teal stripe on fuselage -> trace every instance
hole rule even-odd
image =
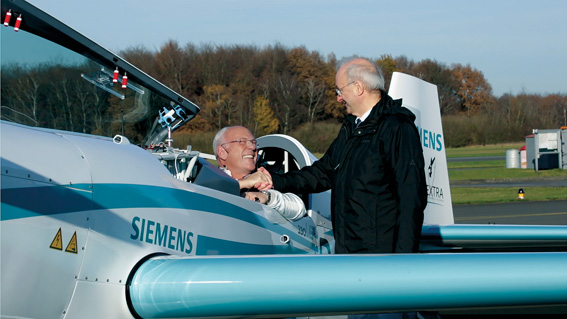
[[[2,188],[1,200],[2,206],[1,221],[7,220],[70,213],[94,210],[105,208],[95,202],[92,198],[92,192],[82,190],[70,187],[59,185],[34,187],[16,188]]]
[[[197,239],[197,246],[196,255],[209,255],[213,254],[224,255],[230,254],[231,255],[247,255],[251,254],[256,255],[285,254],[305,254],[307,252],[291,245],[261,245],[230,241],[201,235]],[[218,249],[215,252],[214,249]]]
[[[94,187],[95,195],[95,199],[104,207],[112,207],[113,209],[124,208],[156,208],[187,209],[206,212],[236,219],[279,233],[285,232],[285,228],[281,226],[269,222],[265,219],[243,208],[217,198],[190,191],[177,189],[144,185],[122,184],[99,184]],[[310,247],[306,240],[299,236],[292,238]],[[226,194],[226,196],[235,196]]]
[[[149,185],[123,184],[93,184],[93,192],[80,191],[69,187],[59,185],[55,186],[2,189],[2,208],[1,221],[6,220],[71,213],[76,213],[96,210],[133,209],[138,208],[179,209],[201,211],[233,218],[267,229],[276,233],[287,233],[294,241],[315,250],[313,243],[305,238],[295,233],[291,233],[283,226],[271,223],[264,218],[250,211],[217,198],[186,190]],[[78,188],[85,188],[91,185],[73,185]]]

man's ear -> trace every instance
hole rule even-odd
[[[225,161],[227,157],[228,153],[224,147],[220,146],[218,146],[217,149],[217,155],[218,159]]]
[[[360,81],[356,81],[355,85],[357,89],[357,93],[359,96],[363,94],[365,90],[364,84]]]

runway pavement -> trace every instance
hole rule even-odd
[[[538,202],[518,200],[518,202],[508,203],[473,205],[453,205],[453,211],[456,224],[507,224],[530,225],[567,225],[567,200],[549,201]]]
[[[509,187],[527,188],[530,187],[567,187],[567,179],[563,178],[548,178],[539,180],[530,179],[520,180],[520,179],[504,182],[495,182],[483,180],[473,181],[459,181],[450,183],[451,187],[488,187],[492,188]]]

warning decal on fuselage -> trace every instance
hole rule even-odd
[[[77,251],[77,238],[76,231],[75,231],[72,237],[65,250],[67,252],[73,253],[75,254],[79,253]]]
[[[62,229],[60,227],[51,243],[50,248],[58,250],[63,251]],[[76,231],[75,231],[71,239],[67,245],[65,249],[65,252],[74,253],[74,254],[78,254],[77,243],[77,235]]]
[[[60,250],[62,250],[62,240],[61,229],[60,227],[52,242],[50,246],[50,248]]]

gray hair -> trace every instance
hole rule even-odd
[[[212,144],[215,157],[217,157],[218,159],[217,148],[218,146],[223,144],[225,142],[224,140],[224,136],[226,132],[230,127],[225,127],[218,131],[213,140],[213,144]]]
[[[354,63],[348,66],[346,70],[347,82],[360,81],[368,88],[372,90],[385,90],[385,81],[381,69],[369,60],[365,58],[361,58],[354,56],[350,57],[344,58],[338,62],[336,70],[338,71],[342,66],[356,59],[363,59],[369,62],[368,64],[364,63]]]

